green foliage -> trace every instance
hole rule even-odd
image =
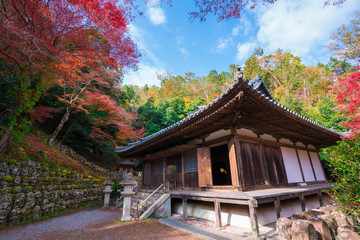
[[[3,176],[2,179],[3,181],[8,182],[13,182],[13,178],[10,176]]]
[[[112,192],[110,194],[110,198],[115,198],[120,197],[120,192],[116,191],[123,188],[123,185],[121,184],[116,180],[113,181],[114,183],[111,188],[112,190]]]
[[[331,171],[334,183],[333,183],[331,192],[335,201],[336,201],[338,205],[345,213],[359,215],[360,213],[360,143],[359,145],[360,138],[354,141],[346,140],[342,140],[337,146],[333,146],[325,149],[321,152],[321,157],[326,160]]]
[[[6,161],[8,162],[6,163],[11,164],[15,164],[18,162],[14,159],[10,159]]]

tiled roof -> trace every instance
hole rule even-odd
[[[119,148],[116,148],[115,152],[120,153],[124,153],[132,149],[134,149],[161,137],[170,131],[185,124],[187,122],[210,108],[222,99],[234,88],[238,85],[242,83],[251,91],[264,101],[271,104],[282,111],[302,121],[310,124],[316,127],[320,130],[339,135],[339,133],[331,129],[329,129],[309,119],[304,117],[280,104],[274,100],[269,91],[263,82],[260,74],[247,82],[244,78],[243,73],[239,72],[235,72],[234,78],[230,86],[215,99],[206,105],[198,107],[195,111],[189,113],[189,115],[181,120],[153,134],[143,138],[136,142],[130,143],[129,142],[127,146]]]

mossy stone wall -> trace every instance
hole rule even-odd
[[[15,160],[9,160],[7,161],[0,161],[0,226],[7,224],[17,224],[28,220],[35,219],[58,212],[62,212],[71,209],[75,209],[82,205],[98,201],[103,199],[102,184],[102,180],[82,175],[82,174],[64,169],[50,169],[47,165],[33,161],[23,162],[19,162]]]

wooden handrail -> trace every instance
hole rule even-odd
[[[164,184],[163,183],[155,190],[146,198],[139,204],[138,205],[137,207],[139,208],[143,205],[144,205],[145,202],[149,199],[159,190],[164,187]]]

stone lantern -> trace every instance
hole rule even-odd
[[[109,206],[110,194],[112,191],[112,189],[111,188],[114,183],[108,178],[107,181],[104,182],[105,188],[103,192],[105,193],[104,200],[104,208],[108,208]]]
[[[120,193],[124,196],[123,205],[123,213],[121,219],[123,221],[127,221],[132,220],[131,213],[131,200],[132,196],[136,193],[133,191],[133,187],[137,184],[137,181],[129,174],[127,174],[125,178],[120,184],[123,184],[124,186],[124,191],[123,191]]]

